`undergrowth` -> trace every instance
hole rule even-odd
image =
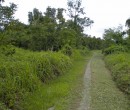
[[[3,50],[3,46],[0,51],[1,51],[5,51],[3,53],[1,52],[0,57],[0,101],[2,102],[1,105],[6,106],[12,110],[17,108],[18,110],[19,101],[22,100],[25,95],[29,93],[32,93],[39,89],[42,83],[46,83],[48,81],[58,77],[59,76],[65,73],[69,70],[72,65],[70,58],[66,56],[59,52],[33,52],[26,50],[20,49],[13,47],[15,49],[15,53],[10,55],[4,55],[10,50]]]
[[[120,53],[116,54],[112,54],[105,57],[105,61],[110,70],[111,70],[112,74],[113,80],[116,81],[117,86],[124,92],[130,95],[130,54],[128,53]]]
[[[42,110],[46,110],[48,106],[49,107],[55,105],[53,104],[59,103],[61,102],[57,102],[60,98],[60,101],[66,102],[64,98],[68,96],[70,90],[73,84],[72,81],[76,81],[77,76],[81,74],[77,73],[76,74],[76,70],[77,72],[81,70],[83,66],[77,70],[77,68],[84,64],[83,55],[85,56],[85,55],[89,53],[89,51],[84,49],[85,50],[79,50],[73,49],[71,55],[66,56],[66,54],[64,55],[62,51],[58,52],[50,52],[52,51],[44,52],[34,52],[27,50],[25,50],[11,46],[5,47],[0,46],[0,50],[0,81],[0,109],[5,110],[11,109],[12,110],[35,110],[33,109]],[[72,66],[72,64],[76,64],[79,66],[74,66],[74,71],[73,69],[72,73],[75,72],[74,74],[68,73]],[[60,104],[57,109],[62,110],[60,108]],[[57,76],[62,76],[61,78]],[[66,76],[65,78],[64,80],[64,76]],[[54,80],[54,85],[53,83]]]

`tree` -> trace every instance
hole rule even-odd
[[[6,34],[8,30],[7,28],[12,24],[10,23],[14,21],[14,17],[13,16],[17,8],[17,6],[13,3],[12,3],[8,6],[2,6],[4,5],[0,4],[0,45],[6,44],[10,43],[8,41],[10,37],[10,35],[9,37],[10,33]]]
[[[129,19],[127,19],[125,24],[128,28],[127,33],[130,37],[130,17]]]
[[[122,26],[118,26],[117,28],[111,29],[113,28],[105,29],[104,31],[103,38],[105,39],[107,47],[108,46],[109,46],[113,44],[117,44],[118,45],[123,44],[123,37],[124,33],[122,29]]]
[[[17,6],[13,3],[11,3],[10,6],[4,6],[0,5],[0,28],[2,25],[5,29],[7,27],[10,22],[14,20],[14,17],[13,16],[17,8]]]
[[[85,16],[84,8],[81,7],[82,1],[83,0],[68,0],[68,12],[69,12],[68,14],[71,19],[67,21],[67,24],[68,28],[75,30],[75,31],[77,34],[76,43],[76,47],[79,48],[81,48],[79,47],[83,44],[81,44],[83,35],[84,27],[86,27],[90,26],[93,22],[94,21],[89,18]]]
[[[126,20],[126,25],[129,29],[130,28],[130,18]]]
[[[33,25],[37,25],[42,17],[43,17],[42,13],[37,9],[35,8],[34,7],[33,12],[29,12],[28,15],[28,22]]]
[[[82,33],[85,26],[90,26],[93,22],[93,21],[89,19],[91,18],[85,17],[81,17],[81,15],[85,15],[84,8],[81,8],[82,0],[68,0],[68,4],[67,2],[68,5],[69,17],[72,18],[73,23],[73,27],[72,25],[73,29],[76,29],[74,30],[78,31],[80,30]]]

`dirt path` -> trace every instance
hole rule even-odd
[[[90,98],[91,94],[90,96],[90,91],[91,77],[91,67],[90,69],[91,59],[88,64],[85,72],[84,79],[83,78],[84,82],[83,80],[84,85],[83,83],[84,86],[82,96],[82,100],[81,100],[79,108],[76,110],[89,110],[90,106],[90,102],[91,96]]]
[[[112,79],[110,72],[105,66],[105,64],[103,60],[103,55],[99,52],[95,52],[93,56],[89,62],[87,66],[83,81],[84,85],[84,88],[82,94],[82,99],[79,105],[79,108],[75,109],[78,110],[130,110],[128,104],[129,101],[128,100],[124,94],[116,87],[115,83]]]

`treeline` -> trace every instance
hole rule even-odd
[[[130,29],[130,19],[127,19],[126,22],[126,24],[125,24],[127,28],[127,30],[123,30],[123,28],[120,24],[117,28],[113,28],[105,29],[103,36],[103,41],[104,39],[103,48],[104,46],[103,51],[105,54],[109,54],[119,51],[117,52],[121,51],[124,52],[129,50],[130,48],[130,31],[129,33]]]
[[[90,26],[94,21],[87,17],[80,17],[84,15],[85,15],[84,9],[81,6],[81,0],[74,1],[68,0],[68,4],[67,2],[68,7],[68,11],[70,19],[65,19],[64,14],[66,10],[62,8],[55,9],[55,8],[48,7],[44,13],[35,8],[34,7],[33,11],[28,13],[28,20],[29,24],[25,24],[20,22],[19,20],[15,20],[13,15],[17,9],[17,6],[13,3],[9,5],[11,6],[6,6],[0,5],[1,10],[0,10],[2,15],[0,19],[1,24],[0,25],[0,37],[1,35],[0,41],[0,45],[5,45],[10,44],[21,48],[28,49],[35,51],[42,51],[40,50],[48,51],[46,50],[58,51],[62,49],[65,45],[68,45],[73,48],[77,48],[79,49],[85,47],[85,48],[94,49],[101,49],[102,45],[102,40],[99,38],[94,37],[92,38],[87,35],[84,34],[84,28]]]

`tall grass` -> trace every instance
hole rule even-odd
[[[15,48],[15,53],[10,55],[6,55],[7,52],[3,53],[1,52],[0,57],[0,99],[1,103],[0,104],[5,108],[4,106],[6,106],[11,109],[18,109],[18,107],[20,100],[23,100],[23,96],[26,96],[26,94],[32,93],[41,88],[42,83],[55,78],[65,73],[71,66],[72,65],[71,62],[70,58],[66,56],[59,52],[31,52],[26,50]],[[1,51],[3,51],[4,50],[0,50]]]
[[[86,65],[88,58],[89,57],[83,56],[85,57],[81,56],[83,57],[77,57],[78,58],[72,61],[72,66],[70,70],[63,75],[62,75],[59,77],[46,83],[44,83],[38,91],[34,92],[31,94],[27,95],[21,103],[21,107],[25,110],[48,110],[49,108],[53,108],[56,110],[75,110],[75,102],[76,104],[75,99],[77,102],[77,97],[79,102],[80,99],[79,98],[81,98],[81,93],[82,87],[79,86],[82,86],[82,80],[86,66]],[[74,52],[75,56],[76,58],[76,55]]]
[[[80,75],[79,72],[84,69],[83,68],[85,63],[86,63],[82,55],[84,55],[84,56],[90,52],[87,50],[78,50],[74,49],[72,50],[72,54],[69,56],[64,55],[62,52],[32,52],[28,50],[24,50],[19,48],[11,47],[13,46],[3,47],[1,45],[0,50],[0,109],[5,110],[11,109],[12,110],[32,110],[40,108],[39,109],[39,110],[44,109],[42,110],[48,109],[46,108],[52,106],[55,104],[57,105],[59,110],[65,107],[59,105],[57,101],[59,100],[64,102],[67,103],[67,101],[63,98],[67,98],[70,93],[70,89],[75,85],[77,80]],[[69,73],[68,72],[73,65],[74,69]],[[63,76],[61,78],[57,77],[59,76]],[[81,69],[80,65],[82,65]],[[77,65],[79,66],[74,66]],[[52,82],[51,84],[49,83]]]
[[[113,79],[115,80],[118,87],[123,91],[128,94],[130,94],[130,54],[128,53],[120,53],[116,54],[112,54],[105,57],[105,61],[110,70],[111,70]]]

